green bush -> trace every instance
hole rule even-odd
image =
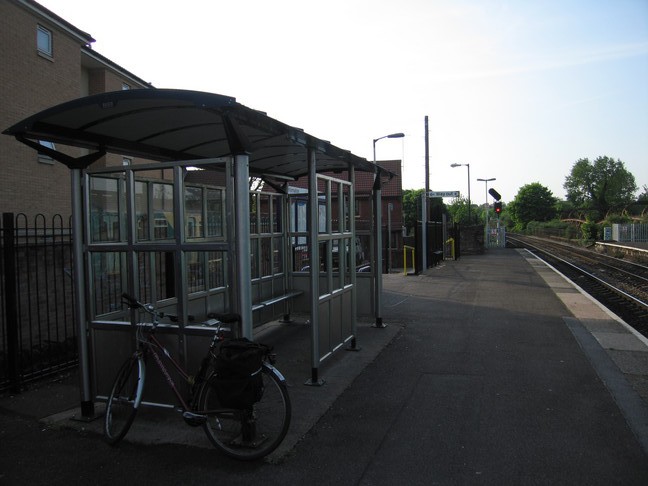
[[[581,230],[582,236],[584,240],[593,240],[600,239],[602,233],[602,229],[601,225],[600,225],[595,222],[588,219],[586,222],[581,225]]]

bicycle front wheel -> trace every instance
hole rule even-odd
[[[252,409],[242,410],[224,409],[220,404],[214,387],[209,384],[210,376],[203,385],[199,397],[199,404],[200,410],[206,411],[207,419],[204,425],[205,432],[214,446],[230,457],[241,460],[255,460],[266,456],[276,449],[285,437],[289,427],[291,415],[291,406],[285,382],[278,377],[270,367],[262,366],[262,376],[264,389],[262,399],[253,405]]]
[[[118,373],[107,401],[104,423],[104,435],[105,439],[109,444],[114,445],[118,443],[127,433],[135,417],[141,398],[141,393],[143,388],[144,378],[141,374],[140,363],[141,359],[136,356],[131,356],[124,364]]]

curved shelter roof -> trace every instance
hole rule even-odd
[[[296,178],[307,174],[308,149],[316,150],[317,171],[346,171],[351,163],[357,171],[379,172],[390,177],[390,172],[346,151],[268,116],[264,113],[239,104],[235,98],[211,93],[182,90],[154,89],[139,89],[104,93],[73,100],[53,107],[31,116],[2,132],[14,136],[21,141],[35,147],[71,167],[85,167],[105,152],[163,161],[204,159],[243,154],[249,154],[250,175]],[[87,148],[96,151],[88,156],[75,159],[36,145],[40,139],[62,144]]]

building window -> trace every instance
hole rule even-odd
[[[46,164],[50,164],[50,165],[54,163],[54,160],[48,155],[39,152],[38,155],[38,162]],[[55,146],[54,143],[47,141],[39,140],[39,144],[50,149],[55,150]]]
[[[130,166],[132,163],[132,159],[127,157],[123,157],[122,160],[122,165],[125,166]]]
[[[49,57],[53,57],[52,38],[52,32],[49,30],[39,25],[37,27],[37,48],[38,52],[45,55]]]
[[[122,90],[129,90],[131,89],[130,85],[126,83],[122,83]]]

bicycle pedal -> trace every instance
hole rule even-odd
[[[183,418],[188,425],[193,426],[198,426],[202,425],[206,422],[207,416],[187,411],[182,413]]]

